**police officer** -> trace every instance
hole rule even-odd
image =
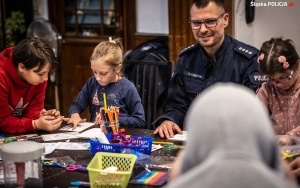
[[[260,84],[255,79],[258,74],[258,65],[257,60],[258,50],[251,46],[243,43],[225,34],[225,28],[228,24],[229,19],[229,15],[225,12],[223,0],[194,0],[190,10],[190,24],[192,31],[197,43],[185,49],[180,53],[178,62],[172,77],[168,92],[168,96],[163,106],[164,114],[152,123],[157,127],[153,134],[158,134],[163,138],[169,138],[174,136],[174,132],[181,134],[182,132],[184,119],[187,111],[194,98],[205,89],[218,82],[232,82],[244,85],[250,88],[255,92]]]

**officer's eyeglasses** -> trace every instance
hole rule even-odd
[[[221,14],[218,18],[216,18],[208,19],[203,21],[197,20],[192,20],[189,22],[188,22],[193,30],[197,30],[201,28],[202,24],[205,24],[206,27],[209,28],[215,27],[217,25],[217,21],[226,13]]]

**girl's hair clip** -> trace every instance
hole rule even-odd
[[[116,43],[113,39],[112,41],[112,37],[109,37],[109,42],[116,44]]]
[[[278,59],[279,63],[283,63],[283,67],[284,69],[288,69],[289,68],[289,64],[286,60],[286,57],[284,56],[279,56]]]
[[[261,53],[258,58],[257,61],[259,64],[260,62],[258,61],[262,61],[263,60],[265,55],[263,54],[265,53]]]

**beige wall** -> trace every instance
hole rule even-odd
[[[277,37],[290,38],[295,42],[297,51],[300,55],[300,26],[299,22],[300,16],[300,1],[284,0],[256,0],[255,3],[272,3],[274,4],[280,2],[284,5],[289,3],[294,2],[294,6],[291,7],[287,6],[263,6],[255,7],[255,18],[253,23],[247,25],[245,21],[244,0],[235,0],[235,38],[259,48],[264,41],[268,40],[272,37]],[[241,1],[240,5],[238,7],[238,1]]]

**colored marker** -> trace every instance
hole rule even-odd
[[[72,184],[70,185],[75,186],[85,186],[90,187],[90,183],[88,182],[79,181],[75,181],[70,183]]]
[[[157,141],[153,141],[153,144],[158,144],[162,145],[171,144],[175,144],[171,142]]]

